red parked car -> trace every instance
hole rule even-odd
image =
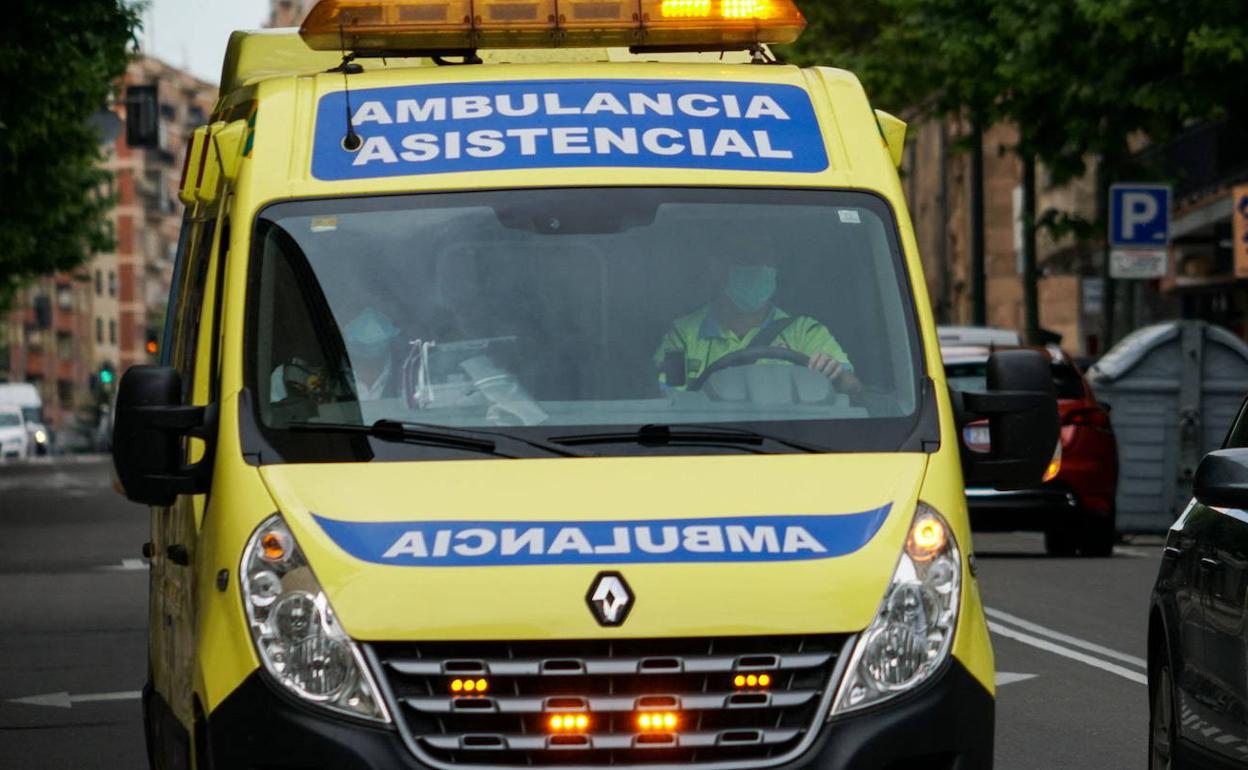
[[[1044,532],[1047,553],[1057,556],[1110,556],[1116,539],[1115,498],[1118,475],[1117,446],[1106,407],[1097,401],[1090,386],[1072,360],[1055,345],[1044,348],[1049,355],[1061,422],[1061,438],[1043,485],[1032,489],[1004,491],[988,488],[971,487],[966,490],[973,528],[984,531],[1036,530]],[[992,348],[975,346],[941,348],[950,388],[967,391],[986,390],[986,364]],[[970,451],[989,452],[987,422],[975,422],[964,428],[963,440]]]

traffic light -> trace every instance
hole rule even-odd
[[[152,356],[157,356],[159,352],[159,335],[156,330],[149,328],[146,335],[145,348],[146,353]]]
[[[106,362],[100,366],[99,373],[99,383],[106,388],[111,386],[115,380],[115,372],[112,364]]]

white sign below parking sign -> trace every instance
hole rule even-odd
[[[1167,249],[1122,249],[1116,248],[1111,250],[1110,274],[1113,279],[1150,279],[1164,277],[1167,273]]]

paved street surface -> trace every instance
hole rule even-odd
[[[146,510],[122,500],[109,489],[109,465],[102,460],[59,460],[53,463],[0,467],[0,769],[53,768],[145,768],[138,690],[145,679],[147,576],[139,551],[148,529]],[[975,541],[980,577],[993,628],[998,678],[997,768],[1136,768],[1146,766],[1147,712],[1144,668],[1147,595],[1159,564],[1160,538],[1139,539],[1119,548],[1114,559],[1046,559],[1041,537],[1027,534],[980,534]]]
[[[110,769],[146,768],[138,691],[146,677],[147,571],[139,553],[148,529],[147,511],[111,492],[108,464],[102,460],[73,462],[59,458],[54,464],[0,465],[0,768]]]

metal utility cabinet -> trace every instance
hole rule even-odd
[[[1156,532],[1165,531],[1189,502],[1194,471],[1203,454],[1219,447],[1248,390],[1248,345],[1226,329],[1200,321],[1176,321],[1141,328],[1124,338],[1089,370],[1088,376],[1099,400],[1111,407],[1111,419],[1119,447],[1120,469],[1117,499],[1117,524],[1120,532]]]

